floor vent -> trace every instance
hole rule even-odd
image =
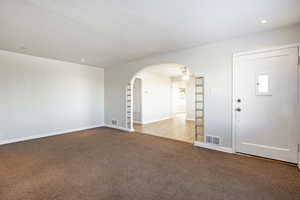
[[[220,137],[218,136],[207,135],[206,138],[206,143],[218,145],[220,145]]]
[[[206,143],[212,143],[212,136],[207,135],[206,138]]]

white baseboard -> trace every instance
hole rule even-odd
[[[144,124],[140,121],[133,121],[133,123],[138,124]]]
[[[195,118],[188,118],[185,120],[191,121],[195,121]]]
[[[0,145],[2,145],[6,144],[19,142],[24,141],[35,139],[47,137],[52,136],[64,134],[71,133],[84,130],[95,128],[102,127],[105,125],[103,124],[99,124],[101,125],[96,125],[85,127],[78,128],[74,129],[64,130],[66,131],[51,132],[51,133],[35,135],[22,137],[16,138],[5,140],[0,141]]]
[[[220,146],[209,144],[208,144],[201,142],[194,142],[194,146],[196,146],[205,148],[215,150],[224,152],[229,153],[234,153],[232,148]]]
[[[110,128],[116,129],[128,132],[133,132],[134,130],[135,129],[130,129],[119,126],[112,125],[106,124],[103,126]]]
[[[143,122],[141,123],[143,124],[147,124],[156,122],[170,119],[172,118],[170,115],[169,117],[161,118],[162,119],[151,120]]]

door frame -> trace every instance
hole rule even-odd
[[[238,56],[255,54],[257,53],[261,53],[271,51],[284,49],[291,48],[298,48],[298,59],[299,61],[300,59],[300,43],[294,43],[296,44],[292,44],[274,47],[263,49],[261,49],[250,51],[241,52],[233,53],[232,78],[232,150],[235,154],[236,152],[236,135],[237,137],[236,128],[236,113],[235,111],[236,107],[237,89],[237,85],[238,71],[236,63],[236,59]],[[300,89],[299,91],[300,84],[300,79],[299,81],[300,74],[300,70],[299,72],[300,65],[298,60],[298,73],[297,72],[298,78],[298,86],[297,84],[298,90],[298,103],[297,105],[298,115],[299,120],[300,118],[299,114],[300,110]],[[298,151],[298,166],[300,170],[300,155]],[[300,136],[299,139],[298,143],[300,143]],[[299,129],[300,131],[300,126]]]
[[[140,92],[139,90],[140,96],[140,101],[141,101],[139,106],[140,108],[140,122],[135,122],[133,119],[133,115],[132,118],[132,122],[134,123],[138,123],[143,124],[143,103],[142,105],[143,99],[143,79],[137,76],[133,79],[132,84],[132,116],[134,112],[133,111],[133,107],[135,106],[133,106],[135,102],[134,101],[134,83],[136,79],[140,79]],[[133,126],[132,128],[134,129]]]

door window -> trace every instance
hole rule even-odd
[[[270,86],[270,75],[267,73],[260,73],[256,75],[256,95],[262,96],[265,95],[269,96],[271,95]]]

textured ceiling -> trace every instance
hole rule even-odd
[[[154,54],[171,51],[251,33],[265,31],[284,26],[300,23],[300,0],[294,0],[183,0],[91,0],[87,1],[79,0],[0,0],[0,49],[78,63],[82,63],[82,57],[85,64],[101,67],[110,66]],[[269,20],[267,24],[260,24],[261,19]]]

